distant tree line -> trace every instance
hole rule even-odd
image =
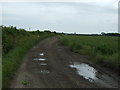
[[[82,34],[70,33],[62,33],[60,34],[72,35],[85,36],[120,36],[120,33],[106,33],[102,32],[101,34]]]
[[[106,36],[120,36],[120,33],[106,33],[102,32],[101,35]]]

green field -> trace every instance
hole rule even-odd
[[[24,57],[25,53],[27,53],[30,48],[31,48],[41,40],[43,40],[43,39],[54,35],[56,34],[47,31],[45,32],[35,31],[29,32],[31,31],[26,31],[23,29],[18,29],[15,27],[2,27],[1,25],[2,29],[2,57],[3,55],[2,62],[2,82],[3,88],[9,87],[10,83],[13,78],[15,73],[19,67],[22,61],[23,55]]]
[[[88,59],[100,65],[111,69],[115,71],[117,71],[120,65],[120,62],[118,60],[118,55],[119,57],[118,50],[118,37],[102,36],[84,36],[68,35],[61,35],[60,38],[61,42],[65,45],[67,46],[73,51],[81,54],[84,55],[88,56]]]

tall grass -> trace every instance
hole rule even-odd
[[[119,68],[120,64],[118,60],[119,53],[118,52],[118,41],[119,41],[118,37],[101,36],[83,36],[67,35],[64,35],[60,36],[60,39],[63,44],[69,47],[72,51],[77,52],[81,54],[89,56],[89,59],[94,62],[102,66],[107,67],[115,71],[117,71]]]

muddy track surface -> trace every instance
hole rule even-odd
[[[58,37],[51,37],[42,41],[31,49],[25,56],[23,59],[23,61],[18,71],[15,76],[13,81],[11,84],[11,88],[105,88],[103,87],[110,88],[114,88],[118,87],[118,77],[110,72],[106,70],[106,71],[102,68],[92,63],[83,56],[79,54],[72,52],[66,47],[63,46],[60,42]]]

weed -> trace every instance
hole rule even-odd
[[[30,85],[30,82],[24,81],[22,81],[21,84],[24,85]]]

